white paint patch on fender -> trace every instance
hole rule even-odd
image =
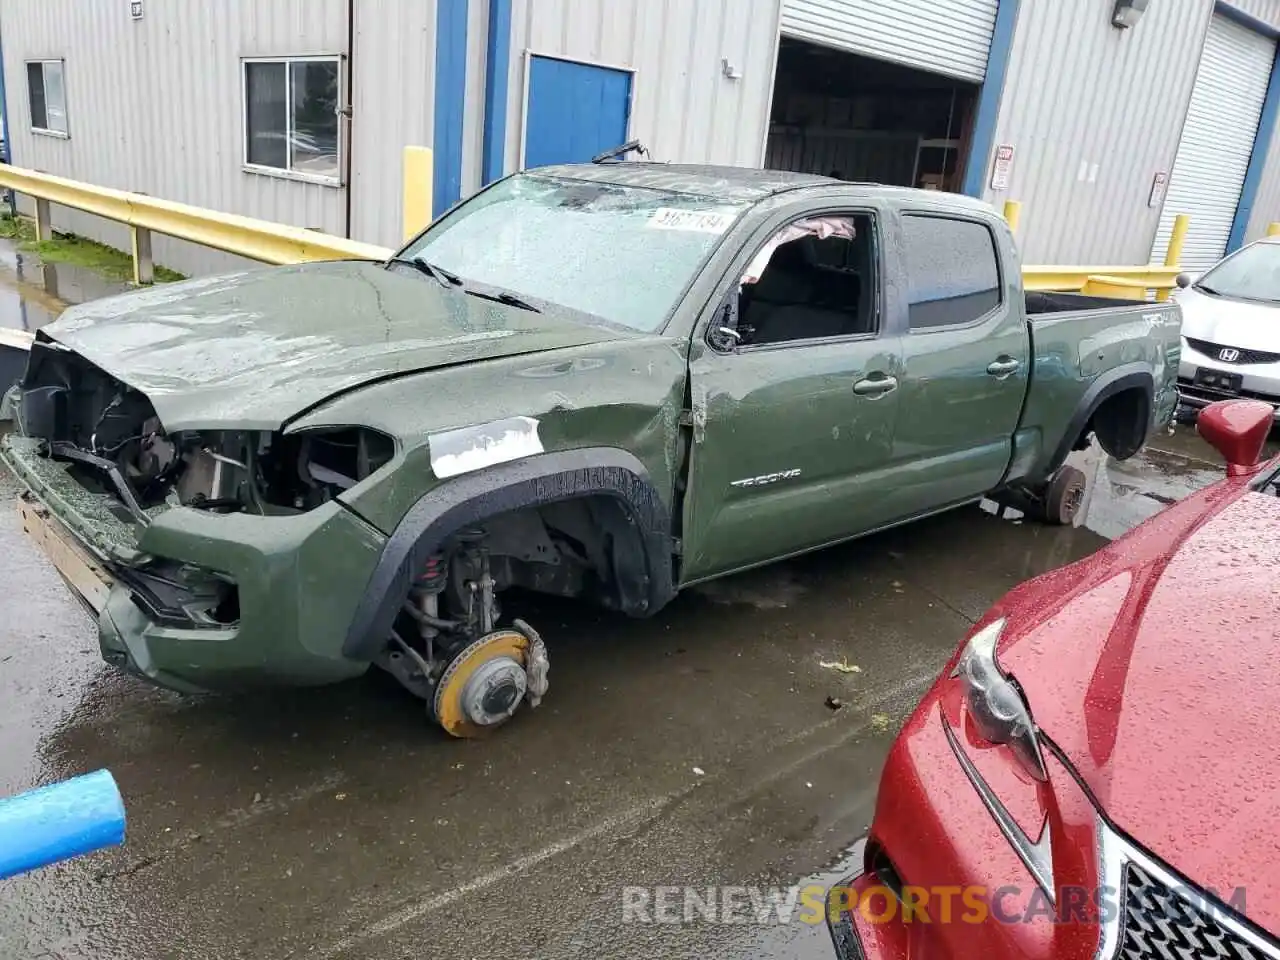
[[[428,440],[431,467],[437,477],[443,479],[542,453],[544,449],[538,433],[539,421],[531,417],[519,416],[429,435]]]

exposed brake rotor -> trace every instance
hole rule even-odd
[[[438,682],[432,704],[433,714],[442,727],[454,737],[471,738],[483,736],[505,723],[525,700],[535,707],[546,691],[548,663],[545,647],[539,636],[524,623],[516,621],[517,628],[493,631],[471,643],[451,661]]]

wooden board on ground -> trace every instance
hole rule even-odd
[[[86,552],[60,522],[51,516],[46,507],[25,498],[19,498],[19,510],[25,531],[89,608],[99,614],[105,606],[112,582],[109,573]]]

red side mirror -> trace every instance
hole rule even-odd
[[[1254,400],[1226,400],[1213,403],[1202,410],[1197,419],[1197,432],[1226,459],[1228,476],[1240,476],[1254,472],[1259,464],[1263,448],[1273,423],[1274,411],[1270,403]]]

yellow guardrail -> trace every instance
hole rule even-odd
[[[1163,265],[1152,264],[1132,266],[1096,266],[1082,265],[1060,266],[1026,266],[1022,268],[1024,288],[1032,291],[1085,292],[1092,295],[1126,299],[1142,299],[1148,291],[1154,291],[1157,300],[1166,300],[1174,287],[1176,278],[1181,271],[1178,265],[1190,222],[1189,215],[1179,214],[1175,218]],[[1022,205],[1014,200],[1005,203],[1004,215],[1012,230],[1016,231]]]
[[[23,168],[0,164],[0,185],[37,198],[38,204],[59,204],[127,224],[132,228],[163,234],[266,263],[285,264],[319,260],[348,259],[384,260],[393,253],[389,249],[310,230],[212,210],[131,192],[97,186]],[[48,232],[47,207],[44,216],[37,210],[37,227],[42,239]]]
[[[1143,288],[1158,290],[1172,288],[1180,269],[1152,264],[1145,266],[1119,267],[1115,266],[1051,266],[1029,265],[1023,267],[1023,281],[1025,289],[1037,291],[1083,291],[1091,277],[1107,277],[1121,279]]]

